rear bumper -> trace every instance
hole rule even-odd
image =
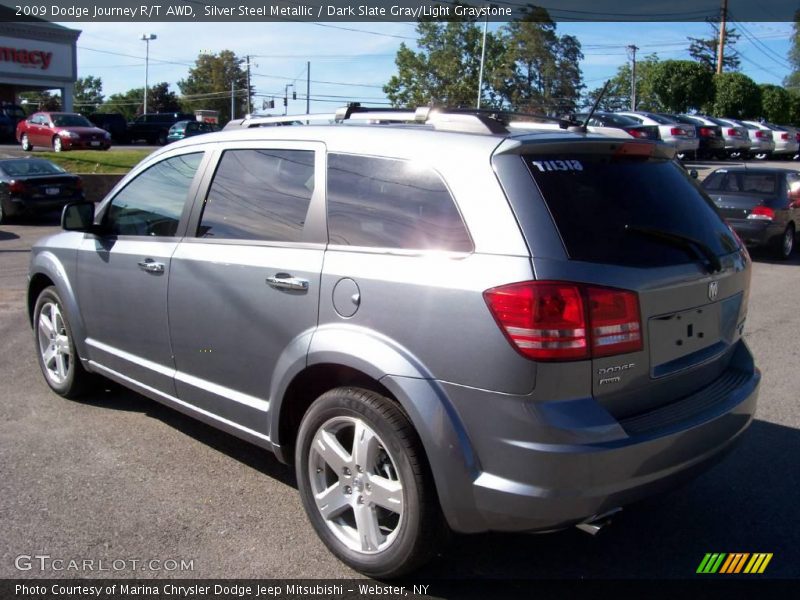
[[[42,214],[60,209],[69,202],[84,200],[83,194],[76,196],[49,198],[30,198],[12,197],[4,199],[3,209],[5,213],[11,216],[26,214]]]
[[[666,407],[623,421],[617,421],[592,399],[535,404],[520,397],[480,398],[476,391],[444,386],[463,419],[481,471],[472,483],[471,514],[460,514],[457,523],[470,523],[469,531],[542,531],[563,528],[672,487],[692,477],[720,459],[751,423],[756,407],[760,375],[744,342],[738,342],[727,371],[707,387]]]
[[[784,230],[783,225],[771,221],[752,219],[753,220],[735,219],[727,219],[728,222],[746,245],[751,246],[765,246],[777,241],[782,237]]]

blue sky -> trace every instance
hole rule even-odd
[[[78,41],[78,76],[101,76],[105,95],[144,85],[145,43],[139,40],[142,33],[155,33],[159,38],[150,44],[150,83],[167,81],[177,93],[177,81],[185,76],[200,52],[217,52],[227,48],[241,56],[254,54],[251,81],[256,93],[276,97],[276,112],[280,112],[286,84],[296,84],[298,100],[292,101],[290,88],[289,113],[305,112],[306,61],[311,61],[311,97],[320,99],[311,103],[311,112],[326,112],[350,100],[376,104],[386,102],[381,87],[395,71],[394,58],[401,42],[414,46],[415,28],[414,23],[140,23],[63,23],[83,32]],[[662,59],[688,58],[686,36],[709,36],[710,27],[704,23],[558,23],[558,33],[576,35],[583,45],[585,58],[581,65],[588,89],[598,87],[628,59],[625,45],[634,44],[640,47],[639,56],[655,53]],[[743,35],[736,47],[742,56],[742,71],[759,83],[779,84],[789,71],[787,55],[792,28],[790,23],[739,23],[738,28]]]

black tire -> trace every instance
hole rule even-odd
[[[59,136],[54,136],[52,140],[52,148],[54,152],[60,152],[64,151],[63,143]]]
[[[159,133],[156,141],[157,145],[163,146],[166,145],[167,141],[167,132],[163,131]]]
[[[2,198],[1,200],[0,198],[0,224],[5,224],[9,223],[10,219],[9,215],[6,212],[3,208]]]
[[[32,151],[33,147],[30,143],[27,134],[22,134],[21,138],[20,139],[21,146],[23,151],[28,152]]]
[[[355,570],[374,577],[396,577],[414,570],[432,557],[444,541],[447,531],[421,444],[415,430],[399,407],[389,399],[374,392],[358,388],[336,388],[320,396],[311,406],[302,420],[296,445],[295,460],[298,486],[304,507],[314,529],[332,553]],[[327,433],[331,427],[342,427],[342,450],[355,436],[355,426],[347,442],[348,425],[351,420],[364,426],[374,435],[375,450],[366,454],[375,457],[371,465],[355,465],[358,458],[357,450],[352,445],[348,457],[355,467],[351,472],[345,466],[338,476],[328,461],[312,448],[315,436],[324,429]],[[397,479],[391,483],[400,484],[401,512],[394,522],[395,514],[370,500],[379,488],[378,477],[386,481],[390,473]],[[356,510],[361,511],[363,524],[366,509],[374,520],[373,531],[388,532],[376,546],[364,550],[364,545],[369,545],[357,521]],[[336,486],[331,502],[338,502],[341,506],[335,517],[324,517],[315,497],[315,487],[329,490],[329,486]],[[345,522],[355,523],[350,528],[352,539],[348,539]],[[389,519],[389,526],[379,523],[380,518]]]
[[[775,255],[778,260],[788,260],[791,256],[793,252],[796,238],[796,233],[794,225],[790,223],[785,229],[783,234],[776,243],[774,250]]]
[[[54,285],[44,289],[38,296],[34,310],[33,331],[36,356],[46,382],[53,391],[66,398],[76,398],[88,391],[94,379],[92,375],[84,369],[78,356],[74,343],[74,337],[59,295]],[[42,311],[53,305],[57,306],[61,316],[60,323],[55,324],[54,329],[57,335],[65,335],[69,353],[69,359],[66,364],[65,375],[62,382],[54,378],[45,363],[43,331],[40,331],[40,320]],[[57,319],[52,319],[55,323]],[[51,317],[51,313],[47,317]]]

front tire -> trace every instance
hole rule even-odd
[[[314,402],[302,420],[296,446],[296,467],[298,486],[306,512],[316,532],[332,553],[352,568],[374,577],[395,577],[413,570],[429,559],[437,549],[445,531],[440,509],[418,436],[407,418],[393,401],[374,392],[357,388],[337,388],[322,395]]]
[[[39,365],[47,383],[54,392],[66,398],[75,398],[85,392],[90,384],[91,376],[82,366],[75,347],[73,334],[63,308],[63,304],[55,287],[51,286],[44,289],[37,299],[34,311],[34,337]]]
[[[33,147],[30,143],[27,134],[23,134],[21,137],[20,141],[21,145],[23,151],[28,152],[32,151]]]
[[[63,142],[59,136],[55,136],[52,141],[52,147],[54,152],[61,152],[64,150],[63,146]]]

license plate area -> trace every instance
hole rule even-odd
[[[90,144],[92,146],[100,146],[100,142],[98,141],[91,141]]]
[[[665,376],[703,362],[723,351],[728,345],[721,339],[720,320],[720,303],[716,302],[691,309],[654,317],[649,320],[649,328],[650,352],[653,377]]]
[[[47,187],[45,190],[45,194],[51,196],[55,196],[60,194],[60,188],[56,187]]]

